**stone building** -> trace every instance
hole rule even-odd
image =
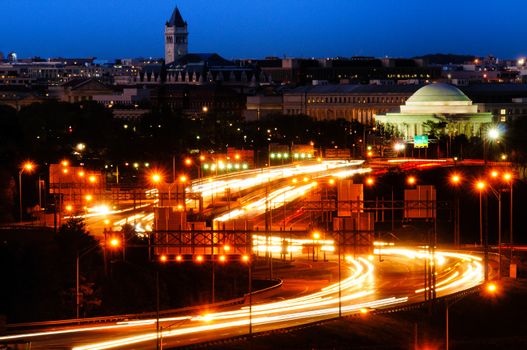
[[[165,63],[171,63],[188,53],[188,37],[187,22],[184,21],[178,8],[176,7],[173,12],[170,20],[166,22],[165,27]]]
[[[364,85],[355,84],[351,85],[324,85],[299,87],[283,93],[283,113],[288,115],[303,114],[310,116],[317,120],[329,120],[342,118],[351,121],[357,121],[364,124],[373,124],[375,115],[394,110],[416,91],[419,86],[415,85],[400,85],[396,86],[374,85]],[[258,106],[252,106],[257,110]]]
[[[400,106],[400,111],[395,113],[377,114],[374,119],[380,123],[394,128],[397,134],[407,140],[412,140],[417,135],[427,134],[433,122],[446,134],[452,135],[480,136],[486,125],[493,122],[493,114],[488,112],[478,112],[478,107],[460,90],[452,85],[441,83],[427,85],[419,89]]]

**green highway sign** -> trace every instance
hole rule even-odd
[[[414,148],[428,148],[428,142],[429,144],[428,135],[415,135],[414,138]]]

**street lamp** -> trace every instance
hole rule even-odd
[[[488,141],[493,142],[497,141],[501,138],[502,134],[499,128],[497,127],[492,127],[488,129],[487,129],[485,134],[483,134],[483,153],[484,163],[486,166],[488,155],[487,156],[488,149]]]
[[[489,129],[487,133],[487,135],[489,138],[489,139],[494,141],[495,140],[500,139],[498,138],[502,135],[501,134],[498,128],[492,127],[494,128]]]
[[[158,173],[153,173],[150,178],[150,181],[151,179],[152,183],[157,184],[161,182],[162,178],[162,176]]]
[[[32,172],[35,166],[32,162],[27,161],[22,165],[20,170],[19,173],[19,206],[20,214],[19,221],[22,222],[22,194],[22,173],[26,172],[28,173]]]
[[[480,246],[483,246],[483,212],[482,197],[482,193],[487,189],[487,185],[484,181],[480,180],[476,182],[476,187],[479,192],[479,198],[480,206],[479,204],[480,214]],[[488,230],[489,229],[485,230],[484,253],[484,269],[485,281],[488,281]]]
[[[153,171],[148,175],[148,179],[150,183],[154,186],[157,191],[158,202],[159,201],[161,200],[161,194],[160,196],[158,185],[162,182],[163,178],[163,176],[160,172],[156,171]]]
[[[455,207],[454,230],[454,243],[456,247],[460,244],[460,211],[459,190],[459,186],[461,183],[462,179],[460,175],[454,172],[450,177],[450,182],[454,188],[455,196]]]
[[[101,246],[97,243],[81,252],[77,251],[76,254],[76,318],[79,319],[80,317],[80,263],[80,259],[97,248]],[[121,246],[121,242],[119,239],[114,237],[108,242],[105,241],[105,247],[109,242],[109,247],[115,249]]]
[[[510,197],[510,208],[509,229],[509,241],[511,253],[511,258],[512,256],[513,232],[513,177],[512,173],[508,172],[505,172],[503,176],[503,180],[507,183],[509,183]]]
[[[483,231],[482,212],[482,192],[485,190],[486,184],[484,181],[480,180],[476,182],[475,186],[479,193],[479,213],[480,218],[479,222],[480,230],[480,246],[483,246]]]
[[[316,251],[316,247],[320,238],[321,237],[319,232],[318,231],[314,231],[312,235],[313,241],[313,261],[318,261],[318,251],[316,257],[315,255]]]
[[[502,189],[500,188],[494,189],[490,184],[489,186],[493,194],[498,200],[498,244],[499,264],[498,277],[501,278],[502,258],[502,204],[501,197]],[[510,207],[510,220],[509,235],[510,233],[509,241],[512,242],[512,212],[513,208],[512,199],[512,174],[508,172],[502,175],[502,180],[510,185],[510,200],[511,198]],[[497,178],[500,174],[496,171],[493,171],[491,174],[493,178]],[[512,254],[512,247],[510,247],[511,251]]]
[[[242,262],[246,263],[248,267],[248,282],[249,302],[249,341],[252,342],[252,260],[250,255],[246,254],[242,256]]]
[[[404,151],[405,153],[406,145],[404,143],[398,142],[393,145],[393,149],[394,149],[398,157],[399,153],[399,152]]]
[[[451,301],[447,299],[445,301],[446,310],[445,311],[445,350],[449,350],[450,335],[449,314],[449,309],[456,303],[463,299],[467,294]],[[498,287],[495,283],[491,282],[484,285],[484,291],[486,295],[491,297],[495,296],[498,291]]]

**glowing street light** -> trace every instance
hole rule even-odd
[[[19,204],[20,214],[19,220],[21,223],[22,219],[22,176],[23,172],[30,173],[34,170],[35,165],[31,162],[27,161],[23,163],[19,172]]]
[[[450,182],[454,185],[458,185],[461,181],[461,176],[457,174],[453,174],[450,178]]]
[[[366,177],[366,184],[370,186],[374,185],[375,181],[376,180],[372,177],[368,177],[367,179]]]
[[[162,176],[161,174],[157,172],[154,172],[150,174],[149,179],[153,184],[157,184],[161,182],[162,180]]]
[[[117,238],[112,238],[109,242],[111,247],[115,248],[120,246],[121,243],[119,239]]]
[[[396,152],[397,150],[397,152],[405,150],[406,147],[404,143],[395,143],[393,147]]]
[[[486,291],[490,294],[496,294],[498,290],[498,288],[496,284],[492,282],[486,285]]]
[[[459,245],[460,241],[460,208],[459,191],[455,190],[455,206],[454,229],[454,243],[457,247]],[[461,176],[457,173],[453,173],[450,177],[450,183],[456,188],[458,188],[462,180]]]
[[[487,135],[491,140],[496,140],[501,136],[498,128],[492,128],[488,130]]]
[[[407,181],[408,185],[412,185],[411,186],[415,185],[417,181],[415,177],[414,176],[410,176],[407,179]]]

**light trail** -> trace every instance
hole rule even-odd
[[[345,314],[361,312],[363,309],[387,307],[408,302],[409,296],[376,298],[376,289],[373,263],[362,257],[355,259],[350,256],[344,256],[345,268],[349,273],[349,277],[311,294],[286,300],[254,305],[250,308],[245,306],[235,310],[190,316],[161,318],[159,322],[184,321],[185,325],[178,325],[178,329],[161,331],[159,335],[162,339],[193,334],[207,333],[209,337],[214,335],[213,331],[246,326],[252,321],[253,327],[266,326],[274,328],[293,325],[312,322],[337,316],[339,312],[338,304],[342,305],[340,311]],[[480,258],[470,254],[438,251],[433,257],[428,251],[421,248],[409,249],[391,247],[380,250],[383,255],[399,256],[412,265],[416,259],[427,259],[443,268],[436,284],[436,290],[445,293],[466,289],[483,282],[483,269]],[[156,319],[145,319],[128,321],[106,326],[79,327],[79,328],[38,332],[1,337],[0,340],[9,340],[85,332],[119,329],[123,330],[129,327],[140,330],[140,326],[149,327],[156,323]],[[108,349],[130,346],[148,341],[155,340],[158,334],[147,329],[145,333],[132,336],[123,336],[117,339],[100,341],[92,344],[86,344],[74,347],[73,350]],[[417,289],[414,293],[421,293],[425,289]],[[278,239],[278,237],[272,237],[271,241]],[[118,333],[111,336],[120,337]],[[311,240],[296,240],[302,242]],[[257,240],[263,238],[256,236]],[[104,338],[108,335],[100,335]],[[341,296],[339,300],[339,289]]]
[[[114,325],[85,327],[70,329],[66,329],[51,331],[46,331],[6,336],[0,337],[0,341],[8,340],[21,339],[31,337],[39,337],[53,335],[57,335],[74,333],[96,331],[116,329],[121,329],[131,327],[135,327],[153,324],[157,321],[154,319],[144,320],[133,321],[119,322]],[[179,320],[188,320],[192,317],[188,316],[176,318]]]
[[[396,248],[375,249],[376,255],[380,252],[384,255],[401,255],[411,259],[427,259],[431,262],[435,262],[439,266],[444,265],[447,259],[455,259],[460,262],[466,262],[465,267],[462,272],[449,269],[447,276],[436,282],[435,287],[436,292],[463,287],[469,288],[481,284],[484,279],[484,268],[480,257],[464,253],[449,252],[437,251],[434,258],[427,250],[415,250]],[[428,289],[423,288],[415,290],[415,293],[421,293]]]
[[[274,206],[276,208],[282,206],[288,201],[290,202],[299,198],[305,195],[307,191],[317,186],[317,182],[313,182],[299,187],[289,186],[285,186],[268,194],[267,196],[257,200],[244,206],[240,209],[236,209],[214,219],[214,221],[223,222],[245,215],[249,215],[256,216],[265,213],[265,211]]]
[[[270,251],[274,253],[283,252],[281,253],[299,252],[306,246],[319,246],[321,251],[335,251],[334,240],[326,239],[303,239],[272,236],[268,237],[261,235],[253,235],[252,240],[253,252],[265,252]]]

